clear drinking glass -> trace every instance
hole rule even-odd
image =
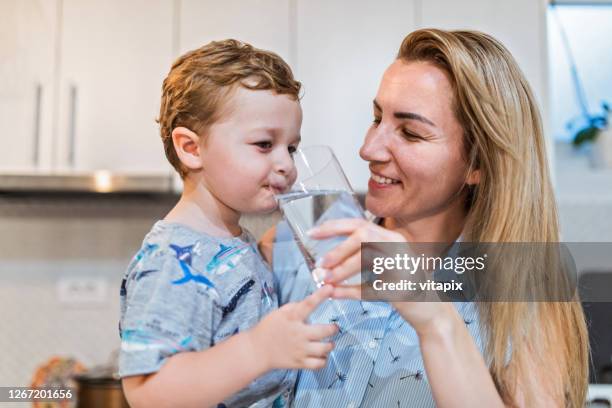
[[[322,240],[316,240],[309,237],[306,231],[329,220],[347,218],[365,218],[365,215],[350,184],[330,147],[321,145],[302,148],[297,150],[294,156],[294,160],[297,171],[297,179],[289,193],[277,195],[279,206],[293,233],[315,281],[318,287],[322,286],[325,273],[318,265],[325,254],[344,240],[346,236],[338,236]],[[359,283],[359,276],[358,275],[346,282],[352,284]]]
[[[276,196],[281,210],[290,227],[318,288],[324,284],[325,271],[318,266],[321,260],[326,253],[346,239],[344,235],[322,240],[316,240],[309,237],[307,233],[310,229],[329,220],[348,218],[365,218],[365,215],[350,184],[330,147],[326,146],[312,146],[299,149],[295,153],[294,160],[297,171],[297,179],[289,193]],[[336,300],[327,300],[340,320],[335,323],[346,330],[350,330],[351,323],[347,316],[344,304]],[[333,350],[328,356],[338,378],[345,378],[346,369]],[[360,276],[357,275],[344,283],[357,285],[360,281]],[[310,318],[310,323],[317,323]]]

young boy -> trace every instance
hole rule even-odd
[[[184,190],[178,203],[163,219],[155,224],[128,268],[121,290],[121,340],[120,371],[126,396],[132,407],[283,406],[288,403],[294,380],[293,368],[317,369],[323,367],[333,345],[323,340],[337,332],[335,325],[307,325],[305,320],[318,304],[330,296],[332,288],[324,287],[300,303],[288,304],[279,309],[272,275],[258,252],[254,238],[238,224],[241,214],[270,212],[276,208],[275,194],[287,190],[296,178],[292,155],[300,140],[301,112],[298,96],[300,87],[287,64],[277,55],[234,40],[211,43],[184,55],[175,62],[164,82],[159,121],[166,157],[183,178]]]

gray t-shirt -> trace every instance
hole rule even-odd
[[[166,360],[175,353],[205,350],[233,335],[253,327],[268,313],[278,307],[273,275],[257,250],[256,241],[244,228],[241,236],[230,238],[213,237],[191,229],[185,225],[163,221],[158,221],[144,239],[142,246],[129,265],[121,286],[121,315],[119,328],[121,339],[119,373],[122,377],[157,372]],[[274,370],[255,380],[243,390],[219,403],[219,407],[281,407],[287,405],[295,379],[295,371]],[[240,367],[218,367],[219,371],[226,370],[240,370]]]

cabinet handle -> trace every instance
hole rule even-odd
[[[70,111],[69,132],[68,136],[69,140],[68,151],[68,163],[70,167],[74,167],[75,163],[75,154],[76,132],[76,116],[77,94],[77,87],[74,85],[70,85],[70,106],[69,104]]]
[[[42,84],[37,82],[35,90],[35,98],[34,121],[33,146],[32,157],[33,166],[38,167],[39,163],[40,155],[40,128],[41,114],[42,92]]]

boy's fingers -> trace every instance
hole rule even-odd
[[[325,367],[327,363],[327,359],[323,358],[309,357],[304,360],[302,368],[310,370],[317,370],[321,369]]]
[[[311,324],[306,327],[307,338],[312,341],[319,341],[324,339],[335,335],[338,331],[338,327],[334,324]]]
[[[326,358],[329,353],[333,350],[335,344],[328,342],[313,342],[308,345],[307,352],[309,357]]]
[[[318,306],[320,304],[331,296],[334,288],[329,285],[325,285],[320,288],[309,296],[297,304],[297,312],[302,320],[306,320],[306,319]]]
[[[331,298],[338,299],[348,299],[361,300],[361,287],[358,285],[353,285],[349,286],[343,286],[335,287]]]

